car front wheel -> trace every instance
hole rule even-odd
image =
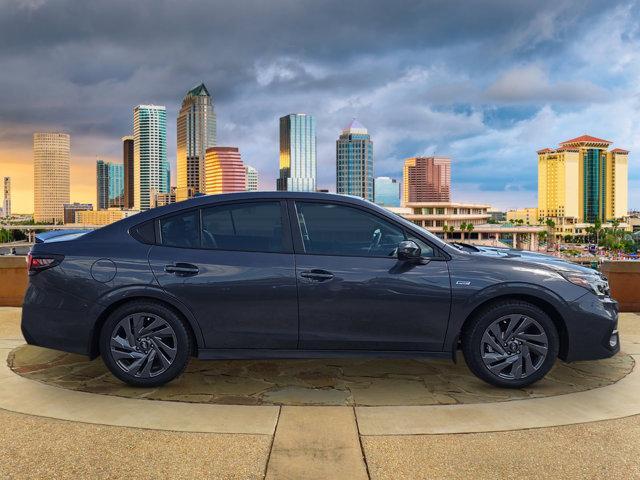
[[[128,384],[139,387],[156,387],[171,381],[183,372],[189,361],[191,349],[191,338],[187,329],[181,318],[173,311],[160,303],[141,301],[137,301],[123,305],[110,314],[102,328],[100,338],[100,350],[104,363],[116,377]]]
[[[466,363],[474,374],[489,383],[500,387],[517,388],[528,386],[544,377],[552,367],[558,354],[559,342],[557,330],[551,318],[537,306],[516,300],[497,303],[486,309],[476,316],[462,333],[462,348]]]

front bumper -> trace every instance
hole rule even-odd
[[[611,357],[620,351],[620,343],[617,330],[618,322],[618,303],[609,297],[602,299],[590,293],[588,293],[569,304],[570,310],[565,317],[565,323],[567,330],[567,341],[564,361],[594,360]]]

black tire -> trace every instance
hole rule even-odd
[[[477,314],[465,327],[461,336],[463,354],[470,370],[479,378],[493,385],[508,388],[521,388],[532,384],[544,377],[552,367],[558,355],[559,339],[555,324],[547,314],[536,306],[523,301],[513,300],[506,300],[491,305]],[[520,334],[509,334],[510,322],[515,322],[514,332],[518,330],[517,325],[525,327]],[[500,338],[504,342],[496,345],[496,338]],[[496,336],[496,330],[502,337]],[[546,343],[546,353],[543,352]],[[525,324],[524,319],[529,319]],[[520,365],[518,372],[518,361]]]
[[[188,364],[192,350],[192,340],[189,330],[179,315],[159,302],[139,300],[124,304],[111,313],[102,327],[99,340],[100,352],[104,362],[112,374],[127,384],[138,387],[156,387],[167,383],[182,374]]]

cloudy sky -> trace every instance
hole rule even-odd
[[[218,120],[219,145],[239,145],[244,161],[259,168],[262,189],[273,189],[278,166],[277,117],[294,111],[314,114],[318,125],[318,186],[334,189],[335,178],[335,141],[342,127],[355,117],[368,127],[374,142],[376,175],[400,176],[404,157],[435,154],[451,156],[454,200],[487,202],[501,209],[536,205],[537,171],[536,150],[585,133],[613,141],[615,146],[630,150],[630,208],[640,208],[640,10],[639,2],[539,0],[454,1],[386,0],[357,1],[253,0],[247,1],[163,0],[0,0],[0,176],[13,176],[14,211],[32,212],[32,134],[36,131],[64,130],[72,135],[72,201],[95,202],[95,159],[121,161],[120,137],[132,130],[132,107],[148,103],[166,105],[168,112],[168,153],[175,169],[175,118],[184,92],[203,80],[214,97]]]

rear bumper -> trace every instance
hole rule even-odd
[[[26,291],[22,312],[21,329],[24,337],[28,344],[48,348],[85,355],[89,355],[93,321],[88,317],[89,305],[77,298],[66,295],[59,291],[52,291],[50,284],[46,291],[35,286],[31,283]]]
[[[564,360],[569,361],[593,360],[611,357],[620,351],[620,343],[617,331],[618,323],[618,303],[614,300],[608,298],[603,300],[592,294],[588,293],[570,304],[570,310],[565,318],[566,322],[568,341]]]

